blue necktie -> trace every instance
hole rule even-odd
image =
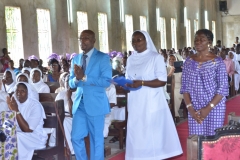
[[[86,67],[86,58],[89,57],[85,54],[83,54],[82,68],[84,73],[85,73]]]

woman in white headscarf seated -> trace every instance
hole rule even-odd
[[[40,69],[36,68],[35,68],[31,70],[30,74],[30,78],[32,82],[32,86],[35,88],[38,93],[50,93],[50,89],[48,85],[43,82],[42,77],[42,71]]]
[[[16,76],[14,72],[10,70],[8,70],[4,72],[2,81],[2,85],[1,90],[6,92],[10,94],[12,94],[14,92],[14,88],[16,84]]]
[[[71,154],[74,154],[74,152],[71,140],[72,122],[72,112],[71,114],[73,102],[75,98],[76,90],[70,88],[68,84],[69,78],[69,74],[67,74],[65,78],[65,84],[64,82],[65,89],[58,93],[55,99],[55,101],[63,99],[64,101],[65,118],[63,124],[67,141],[69,148],[71,152]],[[54,130],[50,137],[49,144],[49,146],[54,146],[56,142],[56,131]]]
[[[0,112],[4,111],[8,111],[9,110],[8,108],[7,101],[6,103],[8,94],[4,91],[0,90]]]
[[[29,83],[30,80],[29,79],[28,75],[25,73],[21,73],[17,75],[16,80],[18,82],[24,82],[28,83],[30,88],[31,88],[33,95],[32,97],[36,99],[37,100],[39,100],[39,95],[35,88],[30,84]]]
[[[31,68],[27,67],[23,67],[25,68],[22,68],[21,73],[25,73],[29,76],[30,76]]]
[[[13,98],[7,97],[7,102],[10,110],[14,111],[16,112],[17,128],[17,136],[18,150],[18,154],[19,160],[31,160],[35,149],[40,149],[45,147],[47,139],[47,135],[43,129],[44,119],[46,118],[43,107],[42,107],[41,103],[33,98],[32,97],[32,91],[30,88],[28,83],[23,82],[19,82],[16,86],[15,94],[11,97]]]

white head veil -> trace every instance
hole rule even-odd
[[[6,70],[3,75],[4,77],[8,71],[9,72],[10,72],[12,76],[13,81],[15,84],[16,80],[16,76],[13,70]]]
[[[12,76],[13,82],[10,84],[9,85],[5,84],[6,90],[9,94],[10,93],[14,91],[13,89],[16,83],[16,77],[15,73],[11,70],[6,70],[3,75],[4,77],[8,71],[9,72],[10,72]],[[4,87],[2,83],[2,89],[0,89],[4,91]]]
[[[15,91],[14,95],[13,95],[18,105],[22,105],[21,104],[16,97],[16,93],[17,85],[20,84],[24,84],[27,88],[28,92],[28,96],[27,101],[30,100],[35,103],[37,103],[41,105],[42,110],[42,114],[43,118],[46,118],[44,110],[41,104],[38,100],[35,99],[34,94],[31,88],[30,84],[29,84],[25,82],[18,82],[16,85],[14,91],[15,89]],[[28,105],[27,103],[26,105]]]
[[[21,73],[24,73],[25,70],[29,71],[29,74],[31,72],[31,68],[25,67],[23,69],[22,67]]]
[[[18,78],[21,76],[25,76],[28,80],[29,87],[30,87],[33,93],[32,94],[32,98],[37,99],[35,100],[39,100],[39,94],[38,94],[36,89],[32,86],[31,82],[28,76],[29,75],[25,73],[22,73],[18,74],[16,79],[18,84],[18,81],[19,83]]]
[[[28,74],[24,73],[19,73],[16,78],[16,82],[18,82],[18,78],[23,75],[24,76],[28,79],[28,83],[30,83]]]
[[[30,75],[30,80],[32,83],[32,79],[33,77],[34,71],[39,71],[40,73],[40,81],[38,82],[43,82],[42,76],[42,72],[39,68],[35,68],[31,70]]]
[[[136,32],[140,32],[144,35],[146,40],[147,46],[147,50],[149,51],[156,52],[157,54],[157,50],[149,34],[148,33],[148,32],[140,30],[136,30],[136,31],[135,30],[133,34]],[[136,53],[136,51],[133,52]]]
[[[16,93],[17,85],[22,83],[22,84],[26,85],[28,92],[28,98],[35,99],[33,96],[34,95],[32,89],[32,88],[29,83],[23,82],[17,82],[16,86],[14,88],[14,97],[15,95],[16,96],[15,91]],[[16,98],[16,97],[15,97],[15,98]]]

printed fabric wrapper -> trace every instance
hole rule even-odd
[[[0,142],[0,160],[16,160],[18,159],[17,142],[16,127],[17,123],[16,120],[16,116],[15,112],[11,111],[4,111],[0,113],[0,120],[1,132],[2,132],[6,135],[6,139],[5,142]],[[5,127],[6,125],[6,124],[4,124],[7,120],[7,126],[10,126],[11,128],[12,129],[7,129],[9,128]]]
[[[141,88],[143,86],[141,86],[137,88],[134,88],[128,87],[124,84],[131,84],[134,82],[132,80],[126,79],[124,78],[126,77],[121,76],[119,77],[114,78],[111,80],[111,84],[112,83],[116,85],[118,85],[122,87],[126,90],[135,91]]]

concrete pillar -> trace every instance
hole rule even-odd
[[[112,43],[110,50],[122,51],[122,52],[126,50],[125,39],[124,22],[121,22],[120,15],[120,0],[112,0],[110,1],[111,9],[111,23],[112,31],[111,35]]]
[[[157,28],[157,22],[156,11],[156,7],[157,5],[156,0],[148,0],[148,17],[149,35],[151,36],[152,40],[155,45],[158,51],[158,48],[160,48],[160,43],[159,43],[160,41],[159,34],[155,34],[158,33]]]
[[[205,28],[205,0],[200,0],[200,8],[199,12],[200,10],[199,17],[199,21],[200,27],[199,25],[200,28],[198,29],[202,29]]]
[[[184,0],[178,0],[180,1],[179,4],[180,4],[179,7],[179,13],[178,11],[179,16],[179,20],[178,27],[179,25],[177,33],[178,37],[177,40],[178,38],[178,48],[182,48],[186,46],[186,27],[184,25],[184,10],[185,4]]]

